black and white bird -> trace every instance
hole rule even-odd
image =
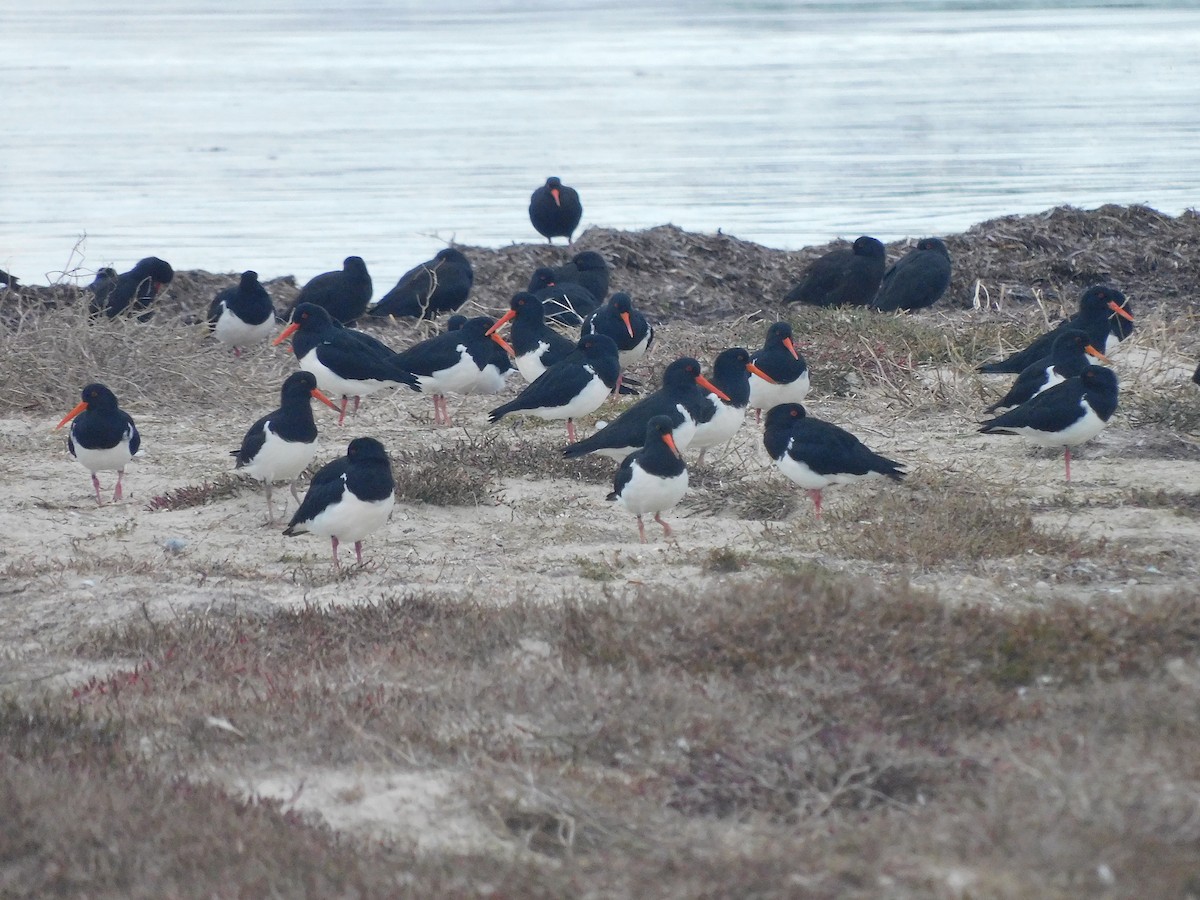
[[[751,360],[770,380],[752,372],[750,379],[750,393],[748,405],[758,411],[757,420],[761,421],[761,412],[783,403],[802,403],[810,389],[810,373],[806,361],[795,347],[792,328],[788,322],[778,321],[768,328],[763,347],[752,354]]]
[[[279,408],[257,420],[247,431],[239,449],[229,452],[235,459],[235,468],[264,482],[269,524],[277,524],[271,495],[273,482],[289,481],[292,496],[300,503],[297,487],[298,479],[316,455],[318,433],[311,405],[313,397],[337,411],[337,406],[318,389],[315,375],[306,371],[297,371],[288,376],[281,387]]]
[[[297,305],[292,314],[292,321],[272,343],[277,345],[290,338],[300,369],[314,373],[321,390],[330,396],[342,398],[339,426],[343,423],[348,400],[355,397],[355,412],[361,398],[385,388],[403,385],[418,390],[417,377],[397,363],[396,354],[388,346],[367,334],[338,326],[324,308],[308,303]]]
[[[618,346],[620,362],[623,370],[643,359],[653,342],[654,332],[643,314],[634,308],[630,296],[623,292],[618,292],[585,319],[581,330],[583,334],[597,333],[609,336]]]
[[[549,321],[572,327],[579,326],[585,318],[598,308],[599,302],[590,291],[578,283],[557,280],[553,268],[541,267],[534,271],[530,281],[529,290],[543,301],[545,318]]]
[[[174,270],[166,261],[154,256],[141,259],[129,272],[101,280],[100,273],[90,287],[94,295],[89,307],[92,315],[102,315],[112,318],[128,310],[139,312],[138,321],[147,321],[152,315],[151,304],[174,278]],[[102,268],[101,272],[111,271]]]
[[[816,518],[821,519],[822,491],[828,486],[875,478],[889,478],[899,482],[904,476],[903,465],[873,452],[851,433],[833,424],[808,416],[803,406],[796,403],[786,403],[775,406],[768,412],[764,434],[764,446],[782,474],[801,487],[806,489],[814,502]]]
[[[1090,365],[1083,373],[1046,389],[1018,407],[981,424],[979,431],[986,434],[1016,434],[1037,445],[1052,448],[1063,447],[1067,482],[1071,481],[1071,448],[1096,436],[1106,427],[1118,405],[1118,378],[1112,370],[1098,365]]]
[[[372,295],[373,285],[364,260],[358,256],[351,256],[344,259],[342,270],[326,272],[313,277],[304,285],[289,311],[289,318],[294,317],[295,310],[300,304],[309,303],[325,309],[335,321],[342,325],[351,324],[365,313]]]
[[[886,247],[874,237],[860,236],[850,248],[833,250],[813,261],[806,270],[800,281],[784,298],[785,303],[797,302],[820,306],[869,305],[876,295],[886,269]]]
[[[770,383],[770,376],[753,362],[748,351],[741,347],[725,349],[714,359],[711,382],[722,394],[710,391],[704,395],[709,408],[702,407],[696,419],[696,427],[688,448],[700,450],[696,463],[703,463],[705,452],[708,448],[726,443],[734,437],[744,420],[749,401],[751,376]]]
[[[662,526],[665,538],[671,538],[672,528],[661,517],[661,513],[674,507],[681,501],[688,488],[688,470],[672,435],[672,422],[668,416],[654,416],[646,423],[642,449],[626,456],[615,474],[613,490],[605,499],[616,503],[636,516],[641,543],[647,543],[643,515],[654,513],[654,520]]]
[[[217,293],[208,310],[208,320],[214,339],[233,348],[235,355],[240,356],[242,348],[266,340],[275,329],[275,313],[272,301],[264,286],[259,282],[257,272],[248,270],[242,273],[238,285],[225,288]]]
[[[513,348],[505,342],[494,340],[491,348],[490,362],[483,369],[480,381],[471,393],[484,394],[500,393],[507,384],[507,379],[514,369],[513,360]],[[461,330],[469,322],[468,317],[456,313],[447,320],[446,332]],[[494,323],[486,335],[491,337],[495,329]]]
[[[431,319],[443,313],[457,310],[467,300],[473,285],[474,274],[470,261],[462,252],[454,248],[443,248],[432,259],[422,263],[402,275],[396,285],[368,310],[370,315],[378,317],[392,316]]]
[[[1083,374],[1090,364],[1089,356],[1108,362],[1107,358],[1090,343],[1087,334],[1077,329],[1068,329],[1059,333],[1054,342],[1051,355],[1038,360],[1023,370],[1005,395],[984,410],[989,413],[1023,404],[1042,391],[1069,378]]]
[[[609,293],[610,271],[607,263],[601,254],[595,251],[583,251],[578,253],[569,261],[559,266],[550,268],[556,283],[575,283],[586,289],[597,302],[603,302]],[[529,290],[536,290],[531,279]]]
[[[575,352],[578,341],[571,340],[548,325],[545,320],[543,302],[535,295],[529,292],[519,292],[512,297],[509,310],[496,321],[492,329],[493,334],[508,323],[512,322],[508,340],[513,352],[513,362],[523,379],[528,383],[535,381],[546,369]]]
[[[575,353],[551,366],[513,400],[494,409],[489,414],[489,422],[496,422],[511,412],[523,412],[549,420],[566,420],[568,441],[575,442],[574,419],[589,414],[599,408],[614,388],[619,371],[618,352],[614,341],[602,335],[589,335],[580,339]]]
[[[920,239],[916,246],[898,260],[885,272],[877,293],[871,305],[880,311],[915,310],[931,306],[943,295],[949,286],[951,278],[951,262],[948,250],[943,241],[935,237],[928,237]]]
[[[578,227],[583,211],[578,192],[574,188],[563,185],[559,177],[549,177],[544,185],[532,192],[529,208],[530,221],[536,231],[547,238],[548,243],[552,243],[554,237],[565,236],[570,244],[573,239],[573,232]]]
[[[712,417],[713,409],[709,397],[711,393],[726,401],[729,397],[705,377],[699,362],[692,357],[680,357],[664,369],[660,388],[627,408],[614,420],[585,439],[570,444],[562,451],[566,458],[576,458],[591,453],[597,453],[620,460],[643,445],[647,423],[656,416],[666,416],[671,423],[674,442],[681,452],[688,448],[695,434],[698,420]],[[603,335],[591,335],[596,339]]]
[[[359,436],[349,443],[345,456],[327,464],[316,473],[304,498],[283,534],[289,536],[311,533],[331,538],[334,567],[341,568],[338,553],[339,542],[353,542],[358,563],[362,565],[362,542],[369,535],[384,527],[394,506],[394,479],[389,458],[384,447],[377,439]]]
[[[1088,288],[1081,297],[1079,310],[1054,328],[1041,335],[1025,348],[999,361],[978,366],[978,371],[990,374],[1002,373],[1019,374],[1028,366],[1052,353],[1054,341],[1061,332],[1068,329],[1079,329],[1087,335],[1090,343],[1105,354],[1111,354],[1118,343],[1132,334],[1134,320],[1131,304],[1122,292],[1108,285],[1095,285]]]
[[[116,395],[102,383],[92,383],[83,388],[81,401],[57,424],[56,430],[71,422],[67,443],[69,452],[91,472],[97,503],[103,505],[97,472],[114,470],[118,473],[112,501],[121,501],[123,494],[123,476],[126,465],[139,450],[141,442],[140,435],[131,416],[120,408]]]

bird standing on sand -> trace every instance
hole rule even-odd
[[[303,287],[289,311],[289,319],[300,304],[309,303],[325,309],[335,321],[342,325],[351,324],[366,312],[373,290],[372,282],[363,258],[356,256],[345,257],[342,270],[322,273],[309,280]]]
[[[708,448],[726,443],[732,439],[743,423],[750,396],[750,380],[752,376],[769,383],[771,377],[751,360],[749,352],[742,347],[725,349],[714,359],[711,382],[721,393],[709,391],[705,396],[707,406],[702,406],[696,419],[696,429],[688,448],[700,450],[696,463],[703,463],[705,453]]]
[[[933,305],[947,290],[951,277],[951,260],[944,242],[934,236],[920,239],[916,246],[886,270],[874,300],[870,304],[881,311],[914,310]]]
[[[1054,342],[1052,354],[1035,362],[1022,371],[1009,390],[1002,398],[986,408],[984,412],[993,413],[1000,409],[1019,406],[1044,390],[1069,378],[1083,374],[1090,364],[1089,355],[1108,363],[1109,359],[1089,343],[1087,335],[1078,329],[1068,329],[1059,333]]]
[[[578,193],[575,189],[564,185],[558,177],[549,177],[544,185],[535,190],[531,196],[529,215],[533,227],[551,243],[554,237],[562,236],[567,238],[569,245],[573,239],[573,232],[578,226],[582,216],[582,207]]]
[[[688,470],[672,435],[672,422],[668,416],[654,416],[646,424],[642,449],[628,455],[615,473],[613,490],[605,499],[615,502],[636,516],[641,543],[647,542],[642,515],[654,512],[654,520],[662,526],[665,538],[671,538],[672,529],[661,517],[661,513],[676,506],[685,495],[688,485]]]
[[[599,333],[609,336],[618,346],[620,362],[623,369],[641,360],[652,344],[654,333],[645,316],[634,308],[630,296],[623,292],[618,292],[583,321],[581,334]]]
[[[982,423],[979,432],[987,434],[1017,434],[1037,445],[1064,449],[1066,481],[1070,482],[1070,448],[1091,439],[1106,427],[1118,404],[1118,378],[1112,370],[1098,365],[1089,365],[1083,373],[1046,389],[1025,403],[997,417]]]
[[[1106,285],[1095,285],[1087,289],[1081,297],[1078,311],[1051,330],[1041,335],[1025,348],[999,361],[980,365],[977,371],[990,374],[1002,373],[1019,374],[1028,366],[1052,353],[1054,341],[1062,331],[1073,328],[1083,331],[1088,337],[1090,343],[1105,354],[1110,354],[1116,345],[1132,333],[1134,319],[1131,305],[1123,293],[1117,289]]]
[[[868,236],[862,236],[855,240],[850,249],[839,249],[828,252],[811,263],[799,282],[784,298],[785,303],[797,302],[820,306],[869,305],[876,295],[886,268],[886,249],[880,241]]]
[[[371,316],[382,317],[390,316],[431,319],[442,313],[457,310],[467,299],[473,284],[474,273],[470,262],[462,252],[454,248],[445,248],[437,253],[433,259],[420,264],[404,274],[393,288],[367,311]]]
[[[100,274],[112,270],[102,269],[90,287],[94,295],[89,307],[92,315],[103,314],[110,319],[128,310],[143,311],[138,320],[145,322],[152,316],[151,304],[174,278],[174,271],[168,262],[156,257],[142,258],[129,272],[101,280]]]
[[[338,407],[318,389],[315,375],[306,371],[297,371],[288,376],[281,387],[279,408],[257,420],[246,433],[239,449],[229,452],[236,460],[235,468],[264,482],[269,524],[275,525],[276,521],[272,498],[272,486],[275,481],[289,481],[292,495],[299,505],[300,499],[297,489],[298,479],[316,455],[318,433],[311,405],[311,399],[318,399],[336,411]]]
[[[358,564],[362,565],[362,541],[367,536],[385,526],[394,505],[394,480],[389,458],[383,445],[373,438],[361,437],[350,441],[345,456],[324,466],[316,473],[304,498],[283,534],[289,536],[311,533],[331,538],[334,567],[340,568],[338,549],[339,541],[353,541]]]
[[[115,470],[118,474],[112,501],[121,501],[123,494],[122,484],[125,467],[140,448],[140,435],[132,418],[120,408],[115,394],[103,384],[93,383],[83,387],[81,401],[56,425],[56,430],[71,422],[67,445],[71,454],[92,473],[92,481],[98,505],[103,505],[97,471]]]
[[[782,403],[802,403],[810,389],[810,373],[805,359],[797,350],[794,343],[792,328],[788,322],[778,321],[768,328],[763,347],[752,354],[751,360],[769,379],[761,377],[752,371],[749,379],[750,385],[749,407],[757,410],[756,420],[761,421],[762,412]]]
[[[274,330],[275,316],[273,303],[265,288],[259,283],[257,272],[247,270],[242,273],[238,285],[225,288],[217,293],[209,308],[208,319],[214,338],[220,342],[233,347],[235,356],[240,356],[241,348],[266,340]]]
[[[822,490],[830,485],[851,483],[859,480],[885,477],[899,482],[904,476],[903,465],[871,451],[858,438],[836,425],[808,416],[803,406],[794,402],[775,406],[768,412],[764,434],[764,446],[782,474],[809,492],[814,503],[816,519],[821,519]]]

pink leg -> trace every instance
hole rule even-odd
[[[636,517],[639,530],[640,540],[642,544],[647,543],[647,540],[645,532],[644,524],[641,516],[640,515]]]
[[[98,505],[103,505],[100,490],[100,485],[98,475],[93,472],[92,475],[92,481]]]
[[[661,525],[664,531],[664,538],[670,538],[672,534],[672,529],[669,524],[664,521],[661,517],[661,512],[656,512],[654,516],[655,521]]]
[[[233,350],[235,358],[240,358],[241,354],[242,355],[240,347],[234,346]]]
[[[762,416],[762,409],[757,407],[756,412],[756,424],[761,424]]]
[[[360,397],[356,395],[354,398],[353,415],[357,416],[359,409],[361,401]]]
[[[1065,452],[1066,481],[1071,482],[1071,472],[1070,467],[1071,457],[1069,446],[1064,448]]]
[[[809,489],[808,493],[814,502],[816,519],[821,520],[821,505],[822,495],[820,489]]]
[[[703,448],[700,453],[696,460],[696,464],[699,465],[703,464],[706,451],[706,448]]]
[[[354,545],[358,565],[363,565],[362,545],[362,541],[356,541]]]
[[[615,400],[619,398],[620,390],[623,380],[623,373],[619,373],[613,390],[612,397]]]
[[[349,396],[343,395],[341,405],[339,418],[337,423],[340,427],[344,424],[344,420],[349,400]]]
[[[443,425],[451,427],[452,423],[448,407],[448,399],[442,394],[441,399],[443,418]]]
[[[568,443],[576,443],[576,438],[575,431],[572,419],[568,419],[566,424],[568,439]],[[640,516],[639,521],[640,523]]]
[[[113,497],[114,502],[122,500],[123,495],[123,486],[122,486],[124,470],[120,469],[118,472],[118,476]]]
[[[338,547],[339,543],[337,537],[331,537],[331,538],[334,568],[340,569],[340,562],[338,556]]]

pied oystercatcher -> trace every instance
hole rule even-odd
[[[668,416],[654,416],[646,424],[642,449],[626,456],[615,474],[613,490],[605,499],[615,502],[636,516],[641,543],[647,542],[642,515],[653,512],[655,520],[663,527],[664,537],[670,538],[673,529],[661,518],[661,513],[676,506],[685,495],[688,485],[688,470],[672,435],[673,423]]]
[[[492,330],[496,321],[489,317],[476,317],[467,321],[460,330],[440,333],[397,354],[395,362],[415,376],[420,391],[433,395],[435,424],[451,425],[445,393],[495,393],[503,388],[504,373],[500,372],[493,358],[497,345],[508,352],[508,344]]]
[[[213,335],[219,342],[233,347],[234,354],[240,356],[241,348],[267,339],[274,329],[275,316],[273,303],[264,286],[259,283],[257,272],[249,270],[242,273],[238,285],[225,288],[217,293],[209,308],[208,319]]]
[[[139,450],[141,441],[139,433],[131,416],[120,408],[115,394],[103,384],[93,383],[83,387],[81,401],[56,425],[56,430],[71,422],[67,443],[70,453],[92,473],[92,482],[98,504],[103,505],[97,471],[115,470],[118,475],[112,501],[121,501],[123,494],[122,484],[125,466]]]
[[[750,393],[748,405],[757,410],[756,420],[761,421],[762,410],[771,408],[782,403],[802,403],[810,390],[810,373],[805,359],[796,349],[790,324],[781,320],[768,328],[763,347],[753,353],[751,359],[758,368],[769,377],[770,381],[752,372],[750,379]]]
[[[1095,349],[1084,332],[1077,329],[1068,329],[1059,333],[1054,342],[1051,355],[1035,362],[1022,371],[1009,390],[1002,398],[986,408],[984,412],[993,413],[999,409],[1019,406],[1047,388],[1084,372],[1090,364],[1089,355],[1108,363],[1108,358]]]

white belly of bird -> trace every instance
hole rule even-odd
[[[546,371],[546,367],[541,360],[541,355],[549,346],[543,342],[538,344],[538,349],[515,357],[513,361],[516,368],[526,382],[531,383]]]
[[[778,405],[786,403],[802,403],[808,394],[810,387],[810,372],[806,369],[796,380],[787,384],[772,384],[751,373],[749,381],[750,387],[749,407],[766,411]]]
[[[1041,387],[1035,392],[1035,396],[1052,386],[1063,382],[1066,379],[1059,374],[1052,365],[1046,371],[1046,379]]]
[[[429,394],[462,393],[470,393],[480,376],[480,370],[468,353],[463,355],[453,366],[430,375],[416,375],[422,391]]]
[[[76,439],[74,443],[76,458],[91,472],[123,470],[132,457],[129,448],[129,434],[112,448],[94,449],[83,448]]]
[[[709,422],[697,425],[688,446],[694,449],[701,450],[727,442],[734,436],[744,421],[746,410],[721,401],[710,393],[709,398],[717,407],[715,414]]]
[[[646,353],[650,338],[650,334],[648,333],[639,343],[629,350],[623,350],[619,351],[619,362],[622,370],[642,359]]]
[[[1057,432],[1045,432],[1025,426],[1010,428],[1011,431],[1024,437],[1035,444],[1047,447],[1064,447],[1078,445],[1096,436],[1106,427],[1107,423],[1098,416],[1082,398],[1080,404],[1082,415],[1067,429]]]
[[[264,322],[257,325],[251,325],[244,322],[227,309],[223,309],[213,331],[214,337],[223,344],[240,347],[251,346],[267,339],[274,331],[274,322],[272,317],[268,317]]]
[[[240,471],[264,481],[294,481],[314,459],[318,443],[290,442],[284,440],[267,427],[264,443],[252,462],[242,467]]]
[[[346,490],[341,500],[327,508],[312,519],[298,526],[296,529],[328,537],[335,537],[341,542],[360,541],[385,525],[394,505],[394,493],[382,500],[364,502]]]
[[[470,392],[474,394],[493,394],[500,393],[504,388],[511,369],[501,373],[494,364],[488,364],[479,374]]]
[[[377,380],[357,380],[347,379],[337,375],[321,363],[315,348],[298,361],[299,369],[313,373],[316,378],[319,389],[333,397],[366,397],[384,388],[397,386],[397,382]]]
[[[599,408],[609,396],[610,390],[599,377],[593,377],[584,389],[575,397],[561,406],[519,411],[550,420],[575,419],[589,414]]]
[[[664,478],[648,474],[635,462],[632,468],[632,477],[622,490],[616,502],[632,514],[638,516],[666,511],[677,505],[685,495],[688,485],[688,473],[686,469],[676,477]]]

